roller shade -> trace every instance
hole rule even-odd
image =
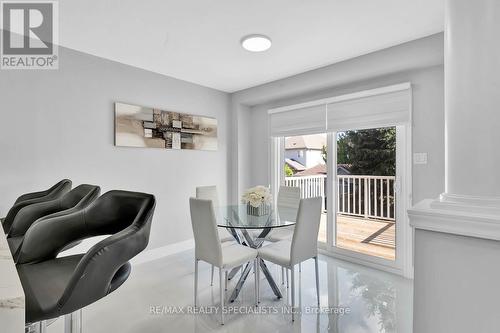
[[[327,131],[339,131],[351,129],[373,128],[391,125],[398,125],[407,123],[411,121],[411,88],[406,89],[381,93],[357,98],[348,98],[327,104]]]
[[[302,135],[309,134],[324,133],[326,130],[326,105],[324,104],[283,111],[270,111],[270,128],[271,136],[277,137]]]

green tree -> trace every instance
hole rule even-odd
[[[350,164],[350,162],[348,156],[348,152],[347,141],[345,132],[341,132],[337,134],[337,163],[340,164]]]
[[[349,163],[347,155],[347,150],[346,143],[345,134],[346,133],[342,132],[337,134],[337,163],[340,164],[347,164]],[[324,145],[322,148],[322,157],[325,163],[327,163],[327,147]]]
[[[337,164],[349,164],[351,174],[364,175],[392,176],[395,175],[396,147],[396,131],[395,127],[339,132],[337,135]],[[323,145],[322,152],[322,157],[326,164],[327,161],[327,148]]]
[[[344,132],[344,137],[345,143],[347,162],[351,165],[350,170],[352,174],[388,176],[395,175],[396,155],[396,130],[394,126],[388,128],[384,128],[350,131]]]
[[[284,173],[286,177],[294,176],[293,175],[294,173],[291,167],[287,164],[285,164],[284,167]]]

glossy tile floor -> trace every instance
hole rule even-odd
[[[262,280],[260,310],[278,312],[274,314],[226,314],[226,325],[220,326],[218,314],[174,314],[166,312],[185,311],[193,304],[193,284],[194,274],[193,251],[188,251],[165,258],[134,266],[129,280],[114,293],[83,310],[83,333],[137,332],[142,333],[171,332],[260,332],[338,332],[342,333],[375,332],[411,332],[412,322],[412,282],[396,276],[320,255],[320,293],[322,313],[317,314],[316,299],[314,269],[314,261],[310,260],[302,264],[302,272],[297,274],[297,284],[301,285],[300,292],[297,296],[303,312],[293,324],[290,315],[282,312],[290,298],[285,286],[280,284],[284,297],[278,301],[266,281]],[[218,305],[218,275],[216,270],[214,286],[210,286],[210,265],[202,263],[200,267],[199,293],[200,305],[205,306]],[[230,306],[241,311],[254,310],[254,277],[251,273],[238,299]],[[60,319],[48,327],[48,333],[63,332],[63,321]],[[281,282],[281,271],[276,265],[269,267],[277,282]],[[232,292],[238,276],[228,284],[228,293]],[[344,310],[344,314],[337,313]]]

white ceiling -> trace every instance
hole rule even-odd
[[[60,32],[60,45],[141,68],[228,92],[233,92],[303,72],[442,31],[444,24],[444,0],[176,0],[65,0],[59,2]],[[269,52],[251,53],[242,49],[239,42],[242,37],[251,33],[267,34],[274,42]]]

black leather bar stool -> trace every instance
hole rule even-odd
[[[9,231],[7,240],[13,257],[16,258],[16,254],[25,235],[33,225],[41,219],[54,217],[72,213],[85,208],[95,200],[100,195],[100,187],[94,185],[82,184],[56,199],[48,201],[32,204],[24,207],[19,210],[12,223]]]
[[[34,323],[72,313],[104,297],[121,286],[130,274],[131,267],[128,261],[146,248],[149,240],[150,229],[155,206],[155,197],[149,194],[123,191],[110,191],[101,196],[85,209],[70,214],[39,220],[27,233],[19,251],[17,268],[25,292],[26,304],[26,323]],[[92,247],[87,253],[57,258],[58,253],[68,244],[74,241],[100,235],[111,235]]]
[[[57,198],[62,195],[71,190],[72,183],[69,179],[64,179],[59,182],[48,189],[44,191],[29,193],[20,196],[15,202],[13,206],[9,211],[6,217],[1,221],[3,229],[6,234],[9,232],[11,226],[14,219],[17,214],[22,208],[32,204],[52,200]]]

